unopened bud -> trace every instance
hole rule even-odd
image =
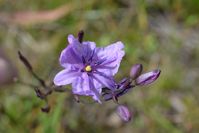
[[[124,81],[118,84],[118,88],[121,89],[129,88],[130,84],[131,86],[132,80],[128,78],[124,79],[126,80],[122,80]]]
[[[141,71],[142,73],[143,68],[142,64],[136,64],[132,66],[130,73],[130,76],[132,79],[136,79],[139,75],[140,77]]]
[[[161,71],[157,69],[158,70],[154,70],[150,72],[146,73],[143,74],[138,77],[135,81],[136,85],[146,85],[150,84],[156,80],[159,76],[161,72]]]
[[[79,31],[78,36],[78,40],[81,44],[83,42],[84,32],[82,29],[81,31]]]
[[[126,122],[130,121],[132,117],[132,115],[131,111],[128,109],[129,108],[123,105],[119,105],[117,108],[117,113],[122,120]]]

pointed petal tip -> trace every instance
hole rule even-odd
[[[54,77],[53,82],[56,86],[66,85],[62,83],[62,81],[61,83],[59,79],[60,77],[58,75],[58,74]]]
[[[68,41],[70,45],[75,39],[75,37],[71,34],[68,35]]]
[[[116,45],[118,45],[120,49],[123,49],[124,47],[124,45],[122,41],[118,41],[117,40]]]

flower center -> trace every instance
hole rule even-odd
[[[85,67],[85,71],[88,72],[92,71],[92,69],[90,65],[88,65]]]

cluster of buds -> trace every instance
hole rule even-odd
[[[117,112],[117,113],[122,120],[126,122],[131,120],[133,114],[127,106],[121,105],[119,103],[118,99],[121,95],[122,96],[128,92],[133,88],[137,86],[139,86],[148,85],[154,82],[159,76],[161,72],[159,69],[153,70],[149,72],[142,74],[143,68],[142,64],[136,64],[132,66],[129,77],[127,78],[122,79],[120,82],[115,85],[115,89],[113,89],[103,88],[103,93],[102,95],[104,100],[107,101],[112,99],[117,105],[118,103]]]
[[[129,77],[127,78],[122,79],[119,83],[115,84],[115,89],[103,88],[103,95],[102,95],[105,101],[111,100],[112,99],[116,102],[118,102],[118,97],[119,97],[125,94],[130,90],[135,87],[138,86],[148,85],[155,81],[159,76],[161,72],[159,69],[154,70],[146,73],[142,74],[143,67],[141,64],[137,64],[133,66],[132,66]]]

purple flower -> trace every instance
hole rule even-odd
[[[157,69],[158,70],[154,70],[147,73],[145,73],[139,76],[135,81],[136,85],[146,85],[150,84],[156,80],[159,76],[161,72],[161,71]]]
[[[123,105],[119,105],[117,108],[117,113],[122,120],[126,122],[130,121],[132,117],[132,113],[128,108],[128,107]]]
[[[82,41],[82,37],[81,39],[76,39],[73,35],[69,35],[68,38],[69,45],[61,52],[60,58],[59,60],[62,67],[65,69],[61,71],[55,76],[54,81],[55,85],[61,86],[62,85],[72,84],[72,90],[73,94],[81,95],[92,96],[95,101],[96,99],[99,103],[100,101],[100,96],[103,87],[112,88],[113,88],[115,83],[113,77],[117,72],[120,65],[120,63],[124,55],[125,54],[123,50],[122,50],[124,46],[122,42],[117,42],[103,48],[98,48],[94,42],[86,41]]]

